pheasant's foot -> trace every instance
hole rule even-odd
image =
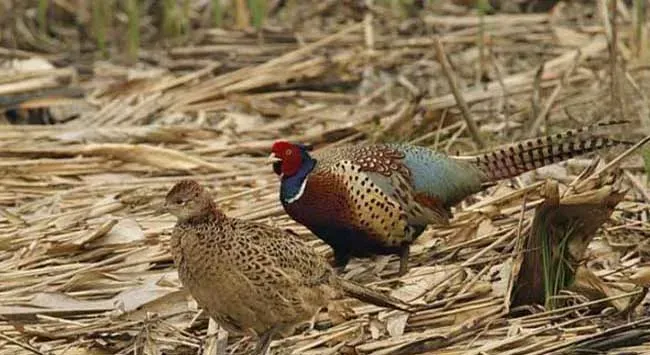
[[[315,328],[316,322],[320,313],[325,307],[319,307],[312,317],[310,318],[309,325],[308,329],[306,331],[307,333],[312,332]]]
[[[334,258],[333,267],[337,273],[338,274],[339,274],[343,273],[351,257],[351,256],[346,250],[345,252],[341,251],[334,250]]]
[[[410,252],[410,247],[408,246],[403,246],[400,251],[400,265],[398,274],[399,278],[408,272],[408,260]]]

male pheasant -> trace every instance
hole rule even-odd
[[[275,173],[281,176],[280,200],[287,214],[333,248],[335,265],[339,271],[345,268],[351,256],[362,257],[377,254],[400,254],[400,276],[406,272],[410,244],[431,224],[447,224],[451,214],[450,208],[470,195],[492,185],[499,180],[516,176],[528,171],[582,154],[621,143],[617,141],[589,134],[594,128],[623,122],[609,122],[565,132],[561,134],[519,142],[484,154],[464,157],[448,156],[425,147],[402,144],[381,144],[347,145],[310,153],[306,146],[279,140],[273,144],[271,156]]]
[[[339,279],[329,264],[318,254],[294,235],[282,230],[265,225],[228,217],[219,210],[208,193],[195,180],[181,180],[167,193],[164,207],[179,219],[172,232],[171,251],[182,283],[208,315],[230,332],[245,333],[252,331],[260,337],[256,352],[265,353],[274,334],[290,332],[299,323],[312,319],[320,309],[327,306],[330,301],[349,295],[379,306],[409,311],[410,306],[398,300],[350,281]]]

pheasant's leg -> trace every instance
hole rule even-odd
[[[401,247],[400,254],[400,264],[398,276],[403,276],[408,270],[408,260],[410,251],[410,247],[407,245],[405,245]]]
[[[334,253],[334,267],[339,274],[343,272],[351,257],[350,253],[346,250],[336,250],[335,248]]]
[[[259,337],[257,345],[254,354],[259,355],[266,355],[269,349],[273,336],[277,330],[277,329],[278,328],[274,327],[261,334],[261,336]]]
[[[309,323],[309,327],[306,332],[310,332],[314,330],[317,319],[320,312],[325,307],[321,307],[317,309],[317,310],[314,314],[310,319]]]

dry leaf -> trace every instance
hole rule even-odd
[[[177,314],[180,316],[174,320],[167,318],[167,322],[171,322],[180,327],[182,327],[187,324],[188,318],[193,318],[195,310],[192,310],[189,305],[188,299],[191,297],[185,289],[178,290],[170,292],[143,304],[133,310],[120,315],[120,318],[124,320],[144,320],[151,314],[156,314],[164,317]],[[184,316],[181,314],[187,312]]]
[[[491,282],[491,290],[493,295],[501,297],[506,295],[510,281],[513,264],[513,259],[509,258],[503,263],[492,267],[491,274],[495,271],[499,273],[498,274],[499,280]]]
[[[219,122],[215,129],[222,130],[230,129],[237,133],[243,133],[245,132],[259,129],[259,127],[265,124],[265,120],[258,115],[250,115],[241,113],[233,112],[227,112],[223,120]]]
[[[11,65],[13,69],[19,72],[30,72],[41,71],[45,72],[56,68],[49,62],[45,59],[41,57],[33,57],[28,59],[22,60],[12,60]]]
[[[551,27],[551,28],[557,41],[563,46],[572,47],[581,47],[590,42],[592,37],[586,34],[580,33],[570,28],[556,25]]]
[[[143,240],[145,236],[144,233],[139,225],[135,220],[128,218],[122,218],[102,238],[93,243],[94,246],[110,245],[130,243]]]
[[[407,321],[409,317],[409,314],[405,312],[391,312],[389,316],[386,317],[386,328],[391,337],[397,337],[403,335],[406,327]]]
[[[130,162],[134,162],[163,169],[180,170],[192,170],[202,168],[206,168],[216,171],[222,171],[226,169],[203,160],[172,149],[158,147],[142,144],[135,145],[129,144],[117,144],[107,143],[105,144],[88,144],[79,150],[79,154],[94,156],[103,156]]]
[[[40,314],[69,314],[102,312],[110,310],[113,308],[111,300],[80,300],[61,293],[51,292],[42,292],[34,294],[30,301],[20,305],[12,306],[0,306],[0,315],[10,317]]]
[[[380,338],[382,334],[386,332],[386,325],[382,322],[375,318],[372,318],[369,322],[369,327],[372,339],[378,339]]]
[[[165,287],[158,284],[159,280],[165,275],[159,276],[150,276],[145,279],[144,283],[137,287],[126,290],[115,296],[112,300],[119,310],[125,313],[136,311],[145,305],[175,292],[179,291],[177,287]],[[175,273],[177,271],[171,271]]]
[[[414,300],[421,297],[428,292],[429,292],[444,281],[448,280],[450,275],[455,271],[444,268],[441,266],[433,266],[431,267],[414,268],[409,271],[407,282],[406,280],[402,286],[391,291],[390,295],[405,302],[410,303]],[[461,281],[464,273],[460,273],[452,280],[451,284],[457,283]]]
[[[153,258],[161,255],[162,245],[153,245],[155,246],[150,246],[137,252],[132,253],[125,258],[124,261],[126,264],[130,264],[132,266],[119,268],[120,273],[138,273],[147,271],[150,267],[150,262]]]
[[[55,355],[109,355],[113,354],[109,351],[100,348],[92,347],[70,346],[72,347],[66,347],[63,349],[51,350],[51,353]]]
[[[647,267],[640,267],[629,279],[630,282],[643,287],[650,287],[650,267],[646,266]]]
[[[580,266],[576,269],[574,282],[570,288],[570,289],[586,296],[593,300],[612,297],[625,294],[632,292],[635,288],[635,284],[627,284],[618,282],[614,283],[605,282],[584,266]],[[627,310],[634,300],[634,296],[612,299],[609,303],[621,312]]]
[[[492,220],[488,218],[484,218],[479,224],[476,233],[476,238],[488,235],[494,233],[497,229],[492,222]]]
[[[88,271],[75,274],[61,289],[64,291],[70,292],[88,290],[98,290],[114,288],[120,282],[104,273],[96,271]]]
[[[204,139],[217,136],[212,132],[175,126],[170,127],[159,125],[153,125],[149,126],[119,127],[96,127],[73,130],[67,130],[55,136],[54,138],[65,142],[77,142],[81,143],[85,142],[102,143],[181,143],[187,141],[188,136],[203,136]]]
[[[328,305],[327,312],[333,324],[336,325],[343,323],[354,316],[355,312],[353,310],[350,305],[350,300],[344,300],[334,300]]]

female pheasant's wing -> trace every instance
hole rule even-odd
[[[258,334],[264,334],[272,327],[283,325],[281,332],[290,331],[294,325],[310,319],[321,308],[327,305],[328,301],[341,293],[328,283],[333,272],[319,255],[312,251],[306,245],[297,243],[296,238],[281,230],[266,225],[235,219],[228,219],[227,233],[231,233],[229,245],[222,245],[221,248],[228,248],[227,261],[233,282],[240,283],[239,289],[243,291],[238,295],[241,306],[237,311],[237,316],[254,315]],[[216,288],[214,292],[220,292]]]
[[[235,226],[238,230],[239,238],[247,238],[247,243],[251,245],[248,259],[257,265],[258,271],[266,276],[259,281],[272,283],[278,287],[289,284],[296,286],[317,286],[328,282],[332,270],[323,258],[316,252],[295,236],[282,230],[263,224],[240,220],[235,220]],[[282,292],[286,290],[278,290]]]
[[[409,306],[402,301],[351,281],[339,278],[334,275],[334,271],[324,259],[314,250],[307,245],[295,235],[283,230],[276,229],[262,224],[244,222],[248,231],[264,238],[255,241],[264,254],[267,262],[266,266],[280,269],[291,282],[291,286],[295,290],[297,285],[313,292],[315,290],[320,288],[321,295],[311,295],[311,303],[315,300],[322,306],[331,299],[341,297],[341,291],[362,301],[382,307],[408,311]]]

